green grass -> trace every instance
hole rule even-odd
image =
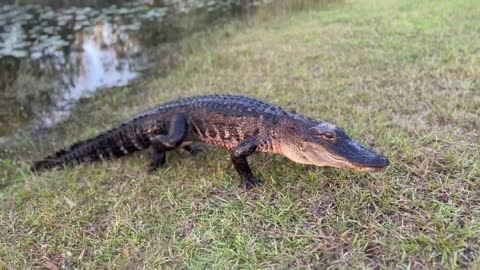
[[[480,39],[480,1],[384,1],[362,0],[349,2],[326,9],[303,11],[268,19],[261,17],[246,28],[233,23],[185,40],[181,54],[175,55],[181,66],[165,77],[142,82],[138,89],[117,89],[78,110],[78,115],[57,128],[66,132],[67,136],[55,138],[56,145],[36,143],[24,138],[20,149],[1,160],[0,191],[0,268],[17,269],[55,265],[61,268],[117,268],[126,269],[187,268],[320,268],[341,269],[360,268],[439,269],[480,268]],[[261,154],[251,158],[252,166],[265,185],[249,191],[238,187],[239,181],[225,151],[213,148],[193,159],[184,153],[171,153],[166,168],[153,175],[146,173],[147,158],[141,154],[113,162],[82,165],[75,168],[35,175],[28,173],[29,162],[57,148],[98,133],[150,106],[180,97],[209,93],[239,93],[258,97],[319,119],[331,121],[344,128],[353,137],[386,154],[392,165],[383,173],[365,174],[328,168],[307,167],[293,163],[282,157]]]

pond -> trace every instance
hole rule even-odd
[[[268,0],[191,0],[187,1],[165,0],[149,0],[128,2],[120,1],[109,1],[102,5],[89,5],[91,1],[72,1],[76,6],[68,5],[68,1],[51,0],[51,6],[33,4],[17,5],[3,5],[0,9],[0,146],[10,135],[22,130],[34,130],[53,125],[66,117],[80,99],[89,97],[101,89],[127,85],[144,74],[158,62],[158,54],[153,58],[151,52],[161,44],[178,42],[181,38],[215,24],[246,14],[251,15],[257,6],[275,5]],[[303,3],[311,1],[282,0],[278,3],[293,2]]]

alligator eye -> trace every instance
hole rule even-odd
[[[322,133],[321,135],[323,139],[330,141],[335,141],[335,136],[332,134],[328,132],[324,132],[326,133]]]

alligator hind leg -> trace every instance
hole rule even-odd
[[[248,156],[256,151],[258,147],[258,142],[256,138],[251,137],[244,140],[238,145],[233,149],[231,160],[236,170],[240,176],[242,181],[242,184],[245,188],[250,189],[261,184],[261,182],[254,177],[249,165],[246,159]]]
[[[185,138],[187,134],[188,127],[186,115],[182,113],[174,115],[170,121],[168,134],[164,134],[155,136],[151,141],[152,155],[152,160],[149,167],[149,171],[153,171],[165,164],[166,152],[173,150],[179,147]]]

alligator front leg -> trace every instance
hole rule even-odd
[[[257,138],[251,137],[244,140],[238,145],[233,149],[231,159],[234,166],[236,170],[240,176],[242,181],[242,184],[245,188],[250,189],[261,184],[261,182],[255,179],[249,166],[246,159],[248,156],[256,151],[258,147],[258,143]]]
[[[166,152],[173,150],[180,146],[182,142],[185,138],[187,134],[188,128],[188,124],[186,116],[183,112],[175,115],[171,118],[169,125],[169,129],[168,134],[164,134],[155,136],[151,141],[152,156],[152,160],[149,166],[149,171],[153,171],[164,165],[166,157]]]

